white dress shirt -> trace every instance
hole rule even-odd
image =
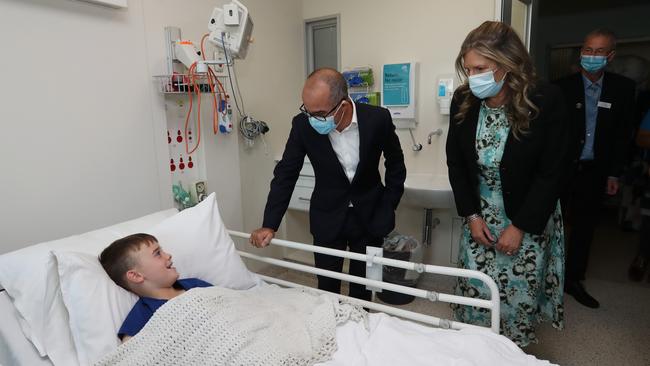
[[[329,139],[339,161],[344,170],[346,175],[351,183],[356,172],[357,166],[359,162],[359,136],[358,123],[355,103],[348,99],[348,101],[353,105],[353,111],[351,123],[341,132],[335,129],[328,134]]]

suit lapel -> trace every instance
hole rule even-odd
[[[581,73],[576,74],[576,80],[574,84],[576,88],[574,92],[575,97],[575,101],[574,105],[568,107],[579,110],[579,117],[576,121],[581,132],[580,138],[584,138],[586,131],[586,118],[585,95],[585,89],[583,77]]]
[[[334,150],[328,135],[322,135],[317,133],[313,131],[315,138],[315,147],[314,151],[322,153],[325,161],[331,162],[333,169],[339,172],[335,174],[342,175],[347,182],[348,179],[344,169],[339,160]]]
[[[367,150],[366,146],[367,142],[369,124],[368,123],[368,117],[365,112],[363,107],[359,108],[359,104],[355,104],[357,116],[357,125],[359,137],[359,161],[353,178],[351,183],[353,183],[357,180],[358,174],[361,170],[362,164],[366,161],[365,157]]]

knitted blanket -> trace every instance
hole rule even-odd
[[[365,320],[366,314],[360,307],[341,302],[333,296],[319,294],[306,290],[281,288],[273,285],[246,291],[238,291],[216,287],[193,289],[169,301],[156,311],[154,315],[138,334],[99,361],[96,365],[309,365],[329,360],[336,349],[336,325],[349,320]]]

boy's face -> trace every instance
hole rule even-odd
[[[139,250],[132,254],[136,262],[135,270],[140,273],[143,279],[148,285],[156,288],[171,287],[180,276],[173,265],[172,256],[164,251],[157,242],[142,245]]]

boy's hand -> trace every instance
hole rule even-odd
[[[269,228],[259,228],[251,233],[249,241],[252,245],[256,247],[261,248],[268,246],[270,242],[274,237],[275,231]]]

